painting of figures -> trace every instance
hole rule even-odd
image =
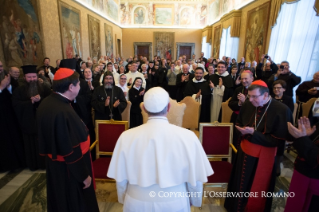
[[[107,0],[107,15],[112,19],[117,22],[118,20],[118,4],[116,4],[114,0]]]
[[[63,57],[66,58],[72,58],[76,56],[74,55],[80,55],[78,56],[82,57],[82,49],[81,38],[82,40],[81,32],[80,11],[60,1],[59,4],[60,20],[60,24],[62,40]]]
[[[105,22],[104,26],[105,36],[105,42],[106,56],[113,57],[113,31],[112,26],[108,25]]]
[[[2,20],[0,28],[0,34],[3,50],[0,54],[3,54],[5,59],[4,63],[8,66],[14,66],[19,67],[23,65],[32,65],[30,64],[38,65],[42,64],[42,61],[44,57],[43,42],[43,38],[40,31],[40,23],[38,9],[37,4],[37,0],[31,0],[27,1],[23,0],[13,0],[9,1],[5,0],[0,0],[1,7],[6,9],[1,9],[0,13]]]
[[[213,48],[213,58],[217,59],[218,58],[219,58],[220,45],[221,39],[221,25],[220,25],[214,28]]]
[[[251,62],[255,60],[255,61],[259,61],[260,57],[264,52],[265,54],[266,37],[267,35],[269,11],[270,7],[270,2],[268,2],[258,7],[251,10],[247,13],[247,18],[245,42],[245,54],[244,54],[246,61]]]
[[[174,5],[172,4],[170,5],[154,5],[155,17],[155,25],[173,25],[174,21],[173,15],[174,9]]]
[[[181,9],[179,20],[180,20],[180,25],[190,25],[192,24],[192,20],[194,20],[194,13],[193,8],[189,7],[188,7]]]
[[[145,17],[146,13],[145,9],[141,7],[137,7],[134,11],[134,24],[145,24]]]
[[[155,46],[154,51],[154,56],[160,56],[161,58],[170,59],[170,60],[173,58],[175,38],[175,33],[173,32],[154,32],[153,36],[154,38],[154,42]]]
[[[99,59],[101,54],[100,47],[100,21],[89,15],[88,14],[88,19],[89,37],[89,44],[90,54],[93,59]]]

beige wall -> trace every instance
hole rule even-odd
[[[58,0],[42,0],[37,2],[41,3],[40,4],[40,12],[41,18],[44,37],[44,41],[45,49],[44,48],[45,55],[51,59],[51,65],[55,66],[55,60],[63,58],[59,20]],[[89,54],[89,45],[88,22],[88,14],[100,20],[101,55],[105,55],[105,44],[104,27],[104,23],[110,24],[113,28],[113,45],[114,55],[116,52],[116,45],[115,36],[118,39],[122,39],[122,29],[110,22],[89,10],[83,6],[73,1],[69,0],[63,0],[63,2],[68,4],[73,7],[79,9],[81,12],[81,33],[82,37],[81,39],[83,51],[83,59],[86,61]]]
[[[153,44],[152,45],[154,49],[153,36],[153,32],[159,32],[157,31],[168,32],[175,32],[175,43],[178,42],[195,43],[195,53],[198,58],[200,55],[201,50],[201,46],[202,30],[200,29],[160,29],[150,28],[148,29],[122,29],[123,35],[123,41],[122,45],[123,47],[123,54],[124,58],[128,58],[130,56],[134,56],[134,48],[133,43],[136,42],[152,42]],[[174,47],[174,57],[176,57],[176,44]]]

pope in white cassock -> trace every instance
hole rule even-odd
[[[108,171],[107,176],[116,180],[118,199],[120,203],[124,204],[123,211],[156,212],[168,211],[173,212],[190,212],[190,205],[201,207],[202,197],[203,182],[207,182],[207,177],[214,173],[212,169],[205,153],[196,135],[189,130],[170,124],[166,117],[167,113],[170,109],[169,96],[165,90],[159,87],[154,87],[144,94],[144,110],[148,113],[149,117],[147,123],[122,133],[116,144]]]

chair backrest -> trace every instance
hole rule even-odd
[[[213,123],[200,123],[200,129],[199,127],[200,135],[200,141],[202,144],[204,150],[208,158],[228,158],[229,162],[231,159],[231,149],[230,144],[232,143],[233,131],[233,124],[231,123],[221,123],[215,122]]]
[[[100,155],[112,155],[117,141],[121,134],[123,132],[128,129],[128,121],[124,121],[104,120],[96,120],[95,122],[96,138],[97,142],[98,140],[96,147],[96,158],[99,158]]]
[[[221,122],[224,123],[229,123],[231,119],[231,116],[233,112],[231,108],[228,105],[229,102],[231,98],[230,98],[225,102],[223,102],[221,108],[222,106],[222,117]]]
[[[200,103],[195,101],[195,99],[191,97],[187,96],[181,101],[180,102],[180,103],[184,103],[186,104],[186,108],[184,112],[182,127],[189,129],[197,129],[198,127],[200,112]]]
[[[186,104],[182,103],[177,103],[177,101],[170,98],[170,102],[171,106],[170,110],[167,115],[167,120],[168,118],[169,123],[182,127],[184,113],[186,106]],[[143,118],[143,123],[146,123],[148,119],[148,115],[143,109],[144,102],[143,104],[143,101],[140,105],[142,112],[141,111]]]
[[[121,115],[122,117],[122,121],[128,121],[128,127],[130,127],[130,111],[132,103],[129,101],[127,101],[127,105],[125,109],[122,113]]]
[[[306,102],[302,104],[302,116],[304,116],[308,117],[309,115],[310,110],[311,110],[314,103],[317,98],[312,98]]]
[[[293,124],[295,124],[296,116],[298,107],[298,103],[294,103],[294,107],[293,116]]]

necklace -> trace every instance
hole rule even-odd
[[[273,98],[269,97],[269,103],[267,107],[260,120],[256,126],[256,122],[257,110],[257,106],[256,108],[255,115],[255,129],[256,131],[258,127],[262,120],[268,109],[270,104],[271,104],[272,99]]]
[[[110,115],[109,115],[111,120],[112,118],[113,120],[113,113],[112,115],[113,106],[112,102],[113,94],[113,87],[111,88],[112,92],[111,90],[112,93],[111,94],[110,101],[108,106],[110,111]],[[107,99],[107,95],[105,87],[104,90],[106,97]]]

